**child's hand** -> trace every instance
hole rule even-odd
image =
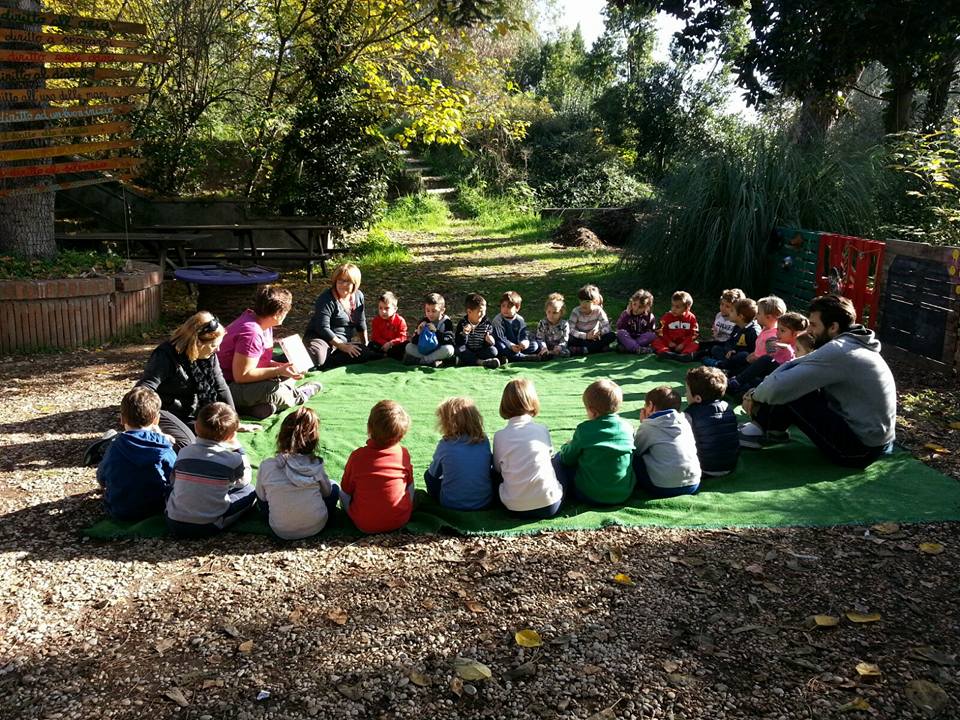
[[[725,357],[726,359],[730,359],[732,357],[737,353],[733,350],[726,352]]]
[[[495,340],[492,334],[488,333],[485,337],[485,340],[487,344],[491,346],[495,345]]]
[[[473,329],[473,325],[469,323],[468,323],[463,326],[462,331],[465,335],[470,333]]]
[[[421,321],[418,325],[416,330],[416,334],[417,334],[421,333],[424,328],[427,327],[433,327],[426,321]]]
[[[519,344],[511,344],[511,348],[514,352],[519,353],[523,350],[523,346]]]
[[[382,345],[382,350],[385,352],[389,350],[389,349],[395,345],[394,341],[389,341]]]
[[[756,354],[755,353],[751,353],[747,355],[746,360],[749,363],[754,363],[757,358]]]
[[[546,347],[541,348],[541,349],[538,354],[540,357],[544,357],[550,354],[550,350]]]
[[[429,329],[434,332],[438,331],[436,327],[433,323],[429,323],[425,326]]]

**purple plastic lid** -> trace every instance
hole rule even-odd
[[[174,275],[176,279],[183,281],[200,285],[242,285],[263,284],[276,281],[279,277],[279,273],[271,269],[256,265],[244,267],[217,265],[200,265],[187,268],[182,268],[175,271]]]

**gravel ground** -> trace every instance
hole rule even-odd
[[[373,718],[892,718],[960,717],[958,566],[960,524],[737,531],[606,530],[504,538],[393,535],[352,542],[317,539],[289,544],[261,537],[232,535],[201,542],[148,540],[101,543],[81,539],[77,531],[101,515],[93,470],[78,465],[85,444],[116,421],[116,400],[131,386],[156,338],[139,345],[0,361],[0,672],[0,718]],[[950,428],[960,402],[953,380],[897,367],[903,412],[899,434],[920,458],[957,478],[960,432]],[[317,286],[294,289],[304,316]],[[538,632],[529,645],[521,648],[515,634],[525,629]]]

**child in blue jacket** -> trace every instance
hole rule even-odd
[[[720,369],[705,366],[691,369],[686,376],[686,393],[688,405],[685,411],[693,430],[702,474],[706,476],[720,476],[728,474],[736,468],[740,450],[738,424],[732,408],[722,399],[727,389],[727,377]]]
[[[112,441],[97,469],[97,479],[104,492],[104,503],[108,516],[117,521],[137,521],[162,512],[171,486],[171,476],[176,459],[171,440],[160,432],[158,427],[161,399],[153,389],[141,386],[131,390],[122,398],[120,411],[124,431]]]
[[[495,339],[501,361],[506,362],[522,360],[539,360],[540,343],[535,339],[528,336],[526,321],[519,313],[522,301],[521,295],[514,291],[507,291],[500,298],[500,313],[493,318],[491,322],[496,330]]]
[[[483,428],[483,418],[473,401],[465,397],[446,398],[437,408],[438,423],[443,436],[438,444],[432,461],[424,477],[429,495],[444,507],[456,510],[478,510],[490,507],[494,501],[494,484],[491,476],[492,456],[490,444]]]

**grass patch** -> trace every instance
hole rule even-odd
[[[448,206],[443,200],[427,194],[403,196],[391,203],[377,227],[384,230],[437,231],[447,227],[450,219],[450,212]]]
[[[394,240],[380,227],[372,228],[364,240],[351,246],[345,254],[347,259],[359,265],[370,267],[387,267],[407,263],[412,259],[412,255],[406,246]]]
[[[124,258],[112,252],[103,252],[66,250],[49,259],[34,259],[13,255],[0,257],[0,279],[60,279],[86,277],[92,275],[109,275],[122,271],[126,262]]]

